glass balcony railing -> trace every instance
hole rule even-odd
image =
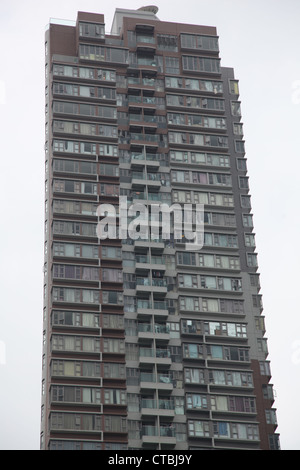
[[[153,256],[152,254],[151,259],[151,263],[154,264],[160,264],[164,265],[165,263],[165,258],[160,256]]]
[[[153,105],[157,104],[157,100],[156,97],[147,96],[135,95],[128,95],[128,102],[131,103],[138,103],[149,104],[153,104]]]
[[[160,358],[170,358],[171,356],[171,354],[169,350],[165,349],[156,349],[155,353],[155,357]]]
[[[155,40],[154,36],[144,35],[137,35],[136,39],[137,43],[142,43],[155,44],[156,41]]]
[[[154,373],[142,372],[141,371],[140,378],[140,382],[146,382],[155,383],[156,381],[156,377]]]
[[[143,425],[141,431],[141,435],[144,436],[158,436],[158,430],[157,426],[147,425]]]
[[[163,301],[154,301],[153,308],[156,310],[167,310],[168,308],[167,302]]]
[[[171,203],[171,194],[169,198],[166,198],[166,193],[163,194],[158,192],[156,193],[150,193],[150,191],[147,195],[146,192],[142,191],[131,191],[131,192],[127,199],[128,203],[134,199],[143,200],[155,201],[159,202],[163,202],[170,205]]]
[[[146,175],[144,173],[138,172],[132,172],[131,176],[133,180],[134,179],[144,180],[146,179]]]
[[[154,161],[160,162],[160,158],[161,154],[151,153],[137,153],[133,152],[131,155],[131,161],[137,160],[141,160]]]
[[[174,410],[175,409],[173,400],[163,399],[157,399],[159,400],[153,399],[142,399],[141,402],[141,408],[156,409]]]
[[[157,407],[157,400],[153,399],[142,399],[141,402],[141,408],[156,409]]]
[[[152,201],[162,201],[162,194],[158,193],[148,193],[148,199]]]
[[[145,324],[143,323],[138,325],[138,332],[152,332],[153,330],[153,328],[151,324]]]
[[[165,399],[159,399],[158,402],[158,408],[160,409],[173,410],[175,409],[175,405],[173,400]]]
[[[140,346],[139,355],[141,357],[155,357],[155,352],[153,348],[141,347]]]
[[[167,301],[161,300],[154,300],[153,304],[152,301],[147,299],[137,299],[136,303],[129,308],[130,307],[124,306],[128,309],[125,311],[135,312],[140,309],[157,310],[161,310],[168,311],[168,305]],[[130,284],[126,284],[126,288],[134,288],[136,284],[137,283],[128,283]]]
[[[133,140],[138,141],[155,142],[159,142],[160,140],[160,136],[156,134],[149,134],[135,133],[131,133],[130,135],[130,139]]]
[[[167,425],[158,427],[154,425],[143,425],[141,431],[142,436],[152,436],[171,437],[175,437],[175,427],[171,424]]]
[[[168,373],[158,372],[157,375],[155,373],[149,372],[141,372],[140,377],[140,382],[151,383],[171,384],[173,384],[173,379],[172,375]]]
[[[170,332],[170,330],[168,326],[166,325],[155,324],[153,325],[149,323],[140,323],[138,326],[138,332],[148,332],[152,333],[154,332],[160,334],[166,334]]]
[[[128,84],[131,85],[137,85],[154,86],[152,87],[156,86],[157,82],[157,80],[149,78],[143,78],[141,79],[137,77],[128,77]]]
[[[170,425],[166,426],[160,426],[160,436],[165,437],[175,437],[175,430],[174,426]]]
[[[139,356],[142,357],[147,357],[166,358],[170,358],[171,356],[170,351],[167,349],[158,349],[154,350],[153,348],[145,347],[140,347],[139,352]]]
[[[129,199],[136,199],[143,200],[147,199],[147,197],[145,193],[143,192],[137,191],[133,191],[133,193],[132,191]]]
[[[136,263],[149,263],[150,261],[150,260],[149,256],[145,255],[136,255],[135,259]]]
[[[138,299],[137,304],[137,308],[140,309],[151,309],[152,307],[152,305],[150,301],[146,300],[144,300]]]
[[[138,263],[144,263],[159,264],[163,264],[163,266],[165,262],[165,258],[161,256],[154,256],[152,255],[151,257],[147,255],[136,255],[135,260]]]
[[[137,64],[140,65],[156,67],[158,66],[158,64],[156,60],[152,58],[138,57],[137,60]]]
[[[129,117],[130,121],[144,122],[151,123],[158,123],[157,116],[153,115],[151,115],[133,114],[130,114]]]

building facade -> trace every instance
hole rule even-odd
[[[117,9],[110,34],[105,33],[105,15],[79,12],[75,23],[51,21],[46,32],[45,240],[41,450],[132,450],[279,449],[275,409],[260,288],[238,82],[231,68],[221,67],[217,28],[160,21],[155,7],[145,7],[137,11]],[[108,212],[99,210],[101,204],[110,204],[116,212],[116,225],[120,223],[119,196],[127,197],[127,204],[140,203],[151,211],[160,204],[204,204],[204,244],[201,250],[190,249],[185,236],[178,237],[174,223],[169,236],[165,238],[161,215],[151,217],[156,234],[145,239],[119,236],[100,239],[97,228]],[[135,217],[128,212],[128,221],[134,223]]]

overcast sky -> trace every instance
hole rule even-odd
[[[298,431],[300,384],[300,315],[297,297],[299,286],[299,252],[297,244],[300,240],[299,219],[300,158],[298,149],[300,105],[300,0],[158,0],[155,4],[159,7],[158,18],[163,21],[178,22],[216,26],[220,37],[221,65],[235,68],[235,77],[240,80],[240,92],[258,256],[272,375],[272,381],[277,397],[275,401],[282,449],[300,449],[300,439]],[[78,10],[105,14],[106,32],[110,30],[115,8],[135,9],[148,4],[142,1],[56,0],[0,0],[0,222],[0,450],[39,449],[42,339],[42,318],[44,190],[44,32],[50,18],[76,20]]]

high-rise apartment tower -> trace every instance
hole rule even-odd
[[[105,15],[79,12],[76,23],[51,20],[46,35],[45,237],[41,449],[157,450],[248,449],[279,449],[279,444],[262,305],[245,152],[238,83],[232,68],[221,67],[216,27],[160,21],[154,6],[134,10],[116,9],[111,34],[105,34]],[[119,236],[100,239],[97,225],[109,211],[98,210],[100,204],[109,204],[116,213],[116,226],[120,221],[119,196],[126,197],[128,206],[138,202],[151,211],[161,203],[187,205],[204,204],[204,247],[196,251],[184,235],[178,236],[174,223],[169,237],[165,237],[161,213],[151,218],[157,236],[150,233],[147,239]],[[134,221],[134,216],[128,212],[128,223]]]

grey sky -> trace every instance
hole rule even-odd
[[[296,244],[300,239],[299,206],[300,169],[298,148],[300,105],[300,63],[299,58],[300,36],[299,24],[300,4],[299,0],[172,0],[159,0],[155,3],[159,8],[158,17],[165,21],[217,26],[220,42],[222,65],[235,68],[235,77],[240,80],[240,90],[257,246],[268,341],[274,387],[277,394],[276,403],[282,449],[300,449],[298,430],[299,409],[296,405],[300,392],[300,318],[297,304],[299,251]],[[42,342],[42,320],[44,189],[44,33],[49,17],[76,20],[77,10],[104,13],[106,22],[106,31],[109,33],[115,8],[138,8],[148,3],[142,1],[50,0],[12,0],[8,2],[1,1],[0,28],[0,219],[1,223],[0,242],[0,449],[38,449],[40,428],[40,393]]]

